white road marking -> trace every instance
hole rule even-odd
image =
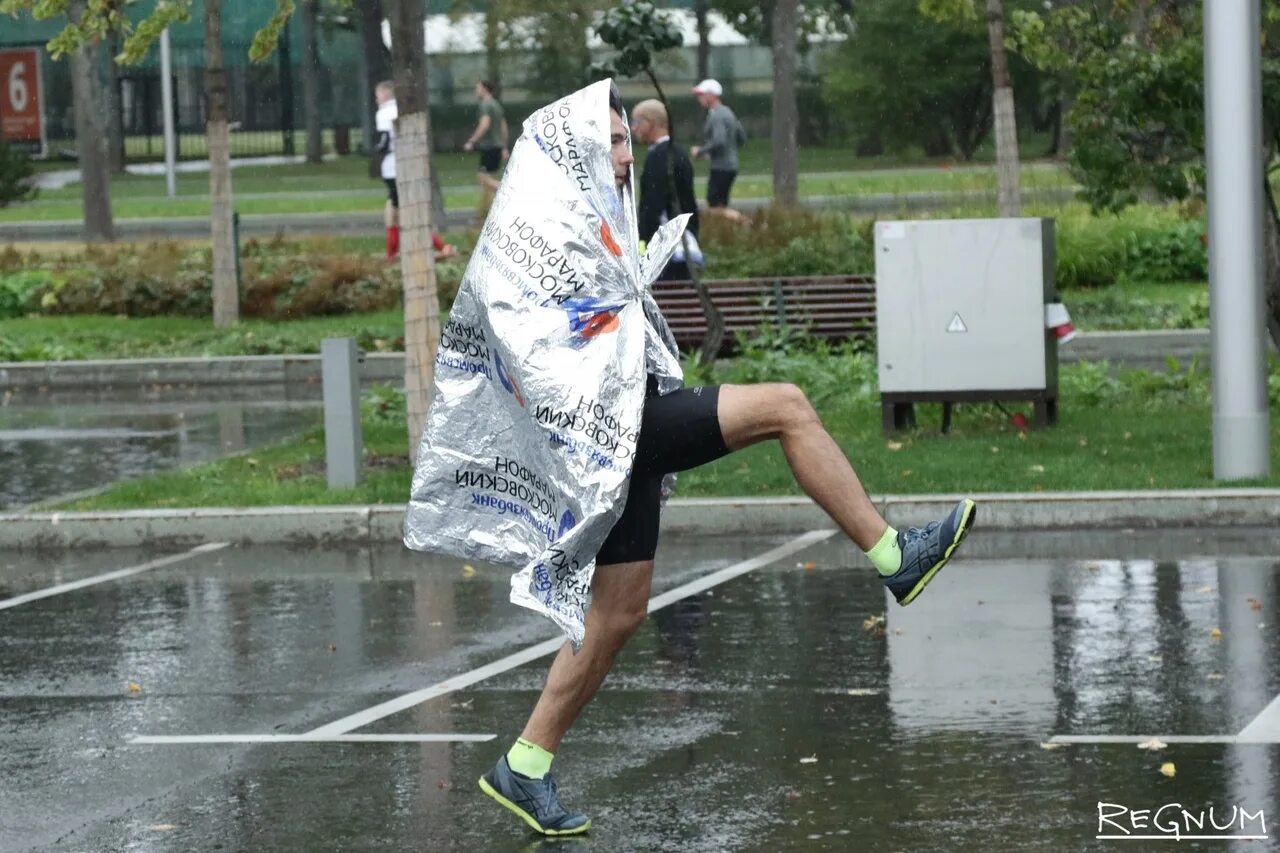
[[[91,586],[127,577],[180,562],[202,554],[218,551],[228,546],[227,542],[204,543],[182,553],[168,556],[135,566],[98,575],[0,600],[0,610],[6,609]]]
[[[555,652],[565,643],[562,636],[536,644],[518,652],[430,687],[409,693],[317,728],[307,734],[315,736],[332,736],[341,735],[424,702],[464,688]],[[786,543],[752,558],[735,564],[675,588],[651,599],[648,609],[652,612],[691,595],[704,591],[828,539],[836,534],[835,530],[809,531]]]
[[[1240,733],[1237,738],[1242,742],[1259,743],[1280,743],[1280,696],[1276,696]]]
[[[432,743],[471,742],[487,742],[496,738],[496,734],[348,734],[332,736],[317,736],[309,734],[209,734],[205,735],[170,736],[135,736],[129,740],[129,744],[156,744],[160,745],[191,744],[287,743],[396,743],[409,742]]]
[[[1076,744],[1140,744],[1154,739],[1170,744],[1176,743],[1189,744],[1232,744],[1238,742],[1237,736],[1231,735],[1064,735],[1056,735],[1049,739],[1049,743]]]

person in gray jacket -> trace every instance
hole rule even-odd
[[[738,147],[746,141],[745,130],[733,111],[721,101],[723,90],[721,84],[713,79],[707,79],[698,84],[693,91],[700,105],[708,111],[703,132],[703,144],[692,148],[691,153],[694,158],[706,157],[710,159],[710,170],[707,193],[708,208],[728,208],[731,188],[739,168]]]

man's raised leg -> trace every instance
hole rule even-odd
[[[553,755],[568,729],[601,686],[618,653],[646,618],[653,570],[652,560],[597,566],[592,583],[592,600],[585,619],[585,640],[576,653],[568,642],[560,649],[552,665],[544,689],[517,743],[480,781],[481,789],[521,818],[532,828],[549,836],[585,832],[591,824],[585,815],[568,812],[559,804],[550,770]]]
[[[799,485],[868,556],[900,603],[909,604],[944,566],[973,523],[977,509],[972,500],[962,500],[946,518],[922,528],[912,528],[902,535],[889,526],[870,500],[850,462],[827,431],[801,389],[790,383],[726,385],[720,387],[717,413],[725,445],[735,451],[764,440],[778,439]]]

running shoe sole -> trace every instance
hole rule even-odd
[[[923,576],[912,589],[909,594],[899,601],[900,606],[905,606],[909,604],[919,595],[935,576],[947,563],[956,549],[964,539],[971,528],[976,517],[976,503],[970,499],[964,499],[965,507],[959,525],[951,543],[942,555],[942,559]]]
[[[580,827],[566,830],[557,830],[545,828],[539,825],[534,817],[498,792],[481,776],[478,783],[481,790],[501,805],[519,817],[531,828],[538,833],[549,836],[565,836],[583,834],[592,827],[590,819]]]

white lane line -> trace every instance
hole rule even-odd
[[[398,743],[407,742],[426,743],[487,742],[495,739],[497,734],[350,734],[331,736],[318,736],[307,734],[210,734],[182,736],[136,736],[128,740],[129,744],[154,744],[159,745],[192,744],[283,743]]]
[[[1257,743],[1261,742],[1272,743],[1280,742],[1280,696],[1276,696],[1237,736],[1240,741]]]
[[[94,585],[116,580],[186,560],[198,555],[217,551],[229,546],[227,542],[215,542],[202,544],[182,553],[161,558],[142,564],[27,593],[0,601],[0,610],[6,609]]]
[[[1054,735],[1048,741],[1052,743],[1073,744],[1138,744],[1156,740],[1171,744],[1175,743],[1190,744],[1233,744],[1238,742],[1237,736],[1231,735]]]
[[[424,689],[412,692],[317,728],[306,734],[314,736],[332,736],[341,735],[424,702],[464,688],[555,652],[564,644],[563,638],[559,637],[537,644],[491,663]],[[823,541],[835,535],[836,530],[821,530],[807,532],[790,541],[750,559],[740,562],[678,587],[651,599],[649,607],[650,612],[764,566]]]

